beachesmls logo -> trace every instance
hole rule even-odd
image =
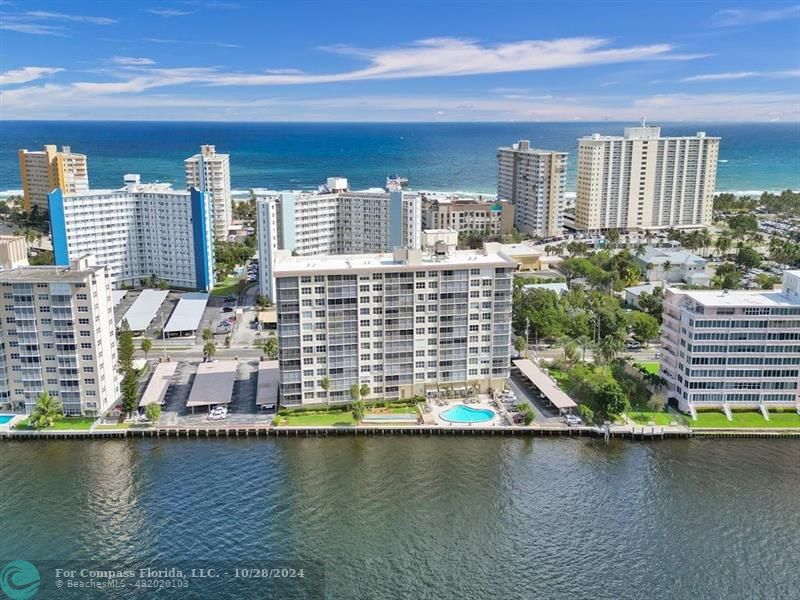
[[[40,575],[38,570],[32,563],[22,560],[14,560],[2,566],[0,570],[0,588],[5,596],[11,600],[27,600],[32,598],[38,593],[40,582]]]

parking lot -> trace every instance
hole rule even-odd
[[[528,383],[520,376],[512,374],[508,381],[508,385],[515,394],[519,401],[526,401],[532,406],[535,413],[535,422],[539,424],[555,425],[564,424],[563,418],[554,410],[548,407],[541,397],[535,387]]]

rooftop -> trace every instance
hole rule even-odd
[[[511,151],[532,154],[546,154],[544,155],[556,154],[564,156],[568,156],[568,152],[531,148],[529,140],[520,140],[509,147],[507,146],[498,148],[498,151]]]
[[[685,290],[669,288],[673,293],[677,293],[689,298],[706,307],[791,307],[800,306],[800,297],[790,296],[781,291],[759,290]]]
[[[144,289],[138,296],[123,317],[119,321],[118,326],[121,325],[122,321],[126,320],[131,331],[135,332],[145,330],[156,315],[159,308],[162,303],[167,297],[169,291],[163,290]]]
[[[198,329],[210,294],[197,292],[191,292],[183,294],[164,329],[165,333],[178,332],[194,331]]]
[[[674,266],[678,266],[687,263],[692,263],[705,264],[707,261],[703,258],[688,251],[680,249],[676,250],[667,248],[657,248],[650,246],[645,246],[643,255],[636,257],[641,261],[645,263],[661,264],[669,261]]]
[[[71,283],[80,283],[85,281],[88,275],[96,273],[105,267],[94,265],[84,265],[80,268],[61,266],[46,265],[48,266],[22,266],[0,272],[0,283],[48,283],[52,282]]]
[[[186,407],[191,408],[198,406],[208,406],[214,404],[230,404],[238,362],[234,360],[216,360],[218,361],[200,363],[190,393]]]
[[[150,379],[139,403],[139,407],[144,407],[150,404],[163,404],[170,382],[176,371],[178,363],[171,361],[169,362],[161,362],[156,365]]]
[[[543,250],[538,249],[527,243],[517,243],[513,244],[501,244],[501,251],[505,254],[512,257],[517,256],[540,256],[544,254]]]

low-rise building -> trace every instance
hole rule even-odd
[[[64,415],[97,415],[114,405],[119,397],[119,381],[111,283],[105,267],[96,265],[93,257],[85,257],[71,262],[69,266],[24,266],[0,272],[0,323],[0,405],[10,405],[12,411],[29,414],[35,406],[40,393],[46,392],[61,401]]]
[[[210,195],[206,192],[175,190],[168,184],[142,184],[138,175],[125,175],[125,187],[114,190],[94,190],[81,194],[65,194],[57,189],[50,194],[50,220],[56,265],[66,265],[75,258],[87,254],[94,254],[99,264],[107,266],[109,277],[116,286],[136,286],[154,276],[174,288],[208,291],[215,285],[215,266]]]
[[[422,202],[422,226],[423,230],[442,229],[454,230],[460,233],[474,232],[493,237],[512,234],[514,230],[514,206],[508,201],[491,199],[457,194],[425,192],[421,194]]]
[[[800,408],[798,389],[800,381],[800,271],[786,271],[783,276],[783,288],[777,291],[681,290],[667,287],[663,309],[661,375],[667,380],[669,401],[682,411],[691,412],[701,408]]]
[[[257,233],[260,264],[259,281],[259,293],[274,301],[272,266],[274,254],[280,248],[301,256],[387,252],[400,247],[419,248],[421,241],[421,199],[416,195],[400,191],[388,192],[378,189],[362,191],[348,191],[346,178],[332,178],[317,192],[276,192],[265,190],[255,190],[257,211]]]
[[[657,248],[650,246],[646,246],[643,253],[635,256],[636,263],[648,281],[669,283],[684,282],[690,285],[704,286],[710,284],[710,275],[706,272],[707,260],[688,251],[677,249]]]
[[[510,360],[512,280],[515,262],[503,253],[499,244],[488,244],[480,251],[455,250],[456,233],[448,240],[440,238],[422,250],[399,248],[392,253],[309,257],[292,256],[288,251],[278,251],[274,267],[276,285],[280,371],[280,403],[284,406],[351,402],[350,391],[352,384],[369,384],[371,397],[392,399],[409,398],[433,389],[449,389],[461,396],[469,389],[501,389],[509,374]]]
[[[25,236],[2,235],[0,238],[0,270],[5,270],[22,266],[26,266],[29,264],[27,254],[27,242]]]
[[[640,301],[642,294],[648,294],[652,295],[653,292],[658,286],[654,284],[644,284],[635,286],[627,287],[623,289],[625,303],[638,309],[641,309]]]

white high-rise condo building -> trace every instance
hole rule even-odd
[[[210,197],[206,192],[173,190],[169,184],[141,184],[138,175],[125,175],[125,187],[115,190],[94,190],[80,194],[63,194],[59,189],[50,193],[50,220],[56,265],[68,265],[70,261],[87,254],[95,255],[98,263],[107,267],[109,276],[115,286],[138,285],[154,276],[174,288],[209,291],[215,284],[215,265]]]
[[[514,206],[514,224],[517,229],[527,235],[539,237],[553,237],[562,235],[564,203],[564,195],[566,188],[567,153],[536,149],[531,148],[529,140],[521,140],[511,146],[498,148],[498,172],[497,199],[510,201]]]
[[[798,385],[800,381],[800,271],[786,271],[783,276],[783,289],[771,291],[683,290],[667,288],[663,310],[661,374],[667,381],[669,399],[682,411],[691,412],[704,407],[731,409],[739,407],[774,408],[800,408]]]
[[[295,257],[285,250],[278,251],[274,267],[276,285],[280,371],[280,403],[285,406],[351,402],[350,391],[352,384],[369,384],[371,397],[393,399],[409,398],[430,390],[451,390],[462,397],[469,389],[501,389],[509,374],[511,330],[512,281],[516,263],[502,252],[499,244],[487,244],[482,251],[455,251],[457,232],[439,231],[422,234],[432,242],[423,242],[425,250],[402,248],[388,254]],[[321,383],[328,377],[331,389],[327,392]]]
[[[706,226],[711,224],[720,137],[707,137],[703,131],[694,136],[662,137],[660,127],[643,126],[624,129],[624,136],[606,136],[595,134],[579,139],[575,216],[575,224],[578,229],[589,230],[624,229],[631,230]]]
[[[95,265],[93,257],[83,257],[66,267],[54,266],[20,267],[0,272],[0,319],[3,325],[0,329],[0,405],[10,405],[12,411],[29,414],[35,406],[39,395],[46,392],[60,400],[64,415],[97,415],[114,405],[119,397],[120,385],[117,369],[117,352],[111,286],[105,267]]]
[[[212,198],[213,214],[213,227],[214,239],[226,241],[232,218],[232,203],[230,177],[229,154],[217,154],[214,145],[202,145],[200,153],[184,160],[187,189],[195,188],[203,192],[208,192]]]
[[[346,178],[329,178],[328,183],[316,192],[277,192],[255,189],[257,210],[257,233],[260,262],[260,293],[274,301],[273,276],[271,270],[274,253],[279,249],[285,249],[301,256],[324,254],[348,254],[386,252],[400,247],[419,248],[421,243],[421,198],[417,195],[399,191],[387,192],[379,189],[363,191],[348,191]]]
[[[87,159],[85,155],[72,152],[70,146],[65,146],[59,151],[55,145],[45,145],[43,151],[29,151],[21,148],[18,153],[20,172],[23,190],[24,211],[28,212],[34,207],[43,212],[48,211],[48,194],[56,188],[60,189],[65,193],[85,193],[89,190]]]

